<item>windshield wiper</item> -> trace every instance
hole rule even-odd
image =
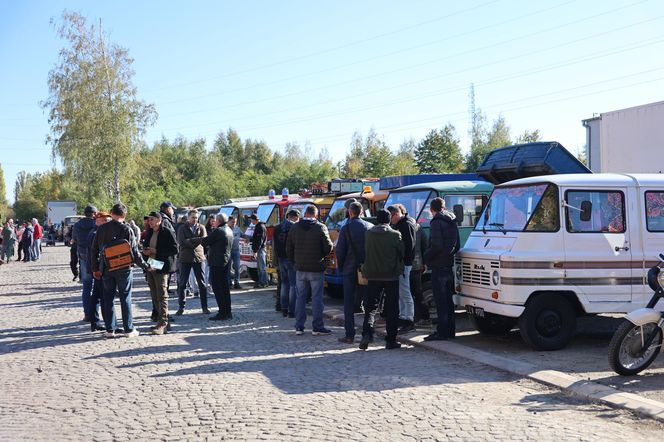
[[[487,205],[485,209],[484,216],[483,225],[482,230],[483,234],[486,234],[486,228],[487,222],[489,218],[491,207],[492,200],[490,200]]]
[[[505,236],[507,232],[504,228],[504,224],[502,223],[494,223],[496,222],[488,224],[490,226],[497,227],[499,231],[501,231]]]

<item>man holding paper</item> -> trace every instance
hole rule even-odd
[[[160,212],[152,212],[147,216],[151,228],[147,232],[143,243],[144,245],[143,254],[149,257],[148,262],[151,268],[147,273],[147,280],[154,305],[158,308],[158,321],[156,326],[152,328],[152,335],[162,335],[169,329],[168,318],[168,278],[169,274],[175,266],[175,260],[178,250],[175,234],[172,229],[162,228],[162,218]]]

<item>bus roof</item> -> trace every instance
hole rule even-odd
[[[393,190],[393,192],[401,192],[423,190],[434,190],[439,192],[443,191],[452,192],[465,192],[472,191],[491,192],[494,186],[490,183],[485,181],[443,181],[441,182],[433,182],[409,185]]]
[[[501,184],[501,186],[524,185],[547,182],[565,186],[582,186],[586,187],[595,186],[664,186],[664,174],[629,174],[609,173],[587,174],[583,173],[581,174],[565,174],[537,176],[518,179]]]

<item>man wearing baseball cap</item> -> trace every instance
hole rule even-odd
[[[167,228],[175,232],[175,225],[174,212],[176,208],[171,201],[166,201],[161,203],[160,208],[160,213],[162,220],[162,227]]]

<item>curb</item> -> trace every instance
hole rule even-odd
[[[441,341],[427,342],[423,341],[424,334],[417,336],[399,336],[398,341],[435,351],[442,352],[489,366],[503,371],[521,376],[546,385],[555,387],[570,394],[587,400],[600,402],[615,408],[626,409],[641,415],[659,420],[664,422],[664,403],[639,396],[633,393],[624,392],[612,387],[606,386],[593,381],[586,380],[555,370],[541,370],[532,364],[507,358],[450,341]],[[343,323],[344,317],[342,310],[331,309],[323,313],[328,319]]]

